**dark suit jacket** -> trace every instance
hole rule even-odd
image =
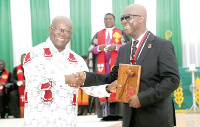
[[[179,84],[179,74],[177,60],[175,54],[173,45],[170,41],[160,38],[149,32],[147,36],[148,37],[143,49],[139,57],[136,62],[136,65],[141,65],[142,67],[141,73],[140,86],[139,90],[138,97],[142,106],[141,108],[136,108],[136,115],[141,123],[142,127],[173,127],[175,124],[174,105],[171,97],[171,93],[178,88]],[[86,72],[86,80],[84,86],[98,85],[103,84],[110,83],[117,79],[118,73],[118,67],[120,63],[126,64],[130,64],[131,41],[122,46],[119,51],[117,59],[112,71],[108,74],[103,75]],[[124,104],[123,121],[123,127],[128,127],[131,121],[132,109],[134,108],[129,107],[129,104]]]

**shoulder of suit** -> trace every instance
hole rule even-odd
[[[154,36],[154,38],[155,42],[164,43],[170,43],[172,42],[166,39],[164,39],[158,36]]]
[[[172,42],[170,40],[164,39],[158,36],[154,35],[152,36],[152,40],[151,40],[154,44],[159,46],[160,47],[161,46],[162,47],[167,45],[171,47],[172,46],[173,46]]]
[[[120,49],[126,48],[131,46],[131,40],[129,41],[127,41],[127,43],[121,46]]]

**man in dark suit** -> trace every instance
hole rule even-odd
[[[118,70],[119,64],[129,64],[140,65],[142,66],[140,84],[139,93],[128,98],[131,103],[124,104],[123,119],[123,127],[173,127],[176,125],[174,108],[173,101],[171,97],[171,93],[178,88],[179,84],[179,74],[177,61],[174,50],[173,44],[169,41],[158,37],[154,35],[154,34],[147,30],[146,25],[147,12],[144,6],[136,4],[132,4],[127,7],[124,11],[124,15],[121,16],[121,23],[124,28],[126,33],[132,37],[132,41],[129,42],[121,47],[119,51],[117,59],[115,65],[110,73],[104,75],[91,73],[92,72],[78,73],[77,72],[77,76],[82,79],[84,83],[84,87],[95,85],[108,84],[112,82],[117,79],[118,74]],[[135,41],[139,43],[134,45]],[[110,90],[110,84],[107,89]],[[136,50],[134,53],[134,49]],[[73,84],[70,85],[73,86]]]

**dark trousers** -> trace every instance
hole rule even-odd
[[[132,108],[132,114],[129,127],[142,127],[140,122],[136,113],[136,109],[134,108]]]
[[[20,118],[20,110],[19,106],[20,108],[19,103],[19,95],[18,90],[12,90],[10,93],[10,99],[9,106],[10,114],[14,116],[16,118]]]
[[[6,106],[8,103],[7,103],[5,90],[3,89],[0,93],[0,108],[1,118],[5,118]]]

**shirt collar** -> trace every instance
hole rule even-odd
[[[139,41],[136,46],[138,49],[139,44],[147,31],[147,29],[137,40]],[[134,40],[135,41],[136,40],[132,38],[132,45]]]

